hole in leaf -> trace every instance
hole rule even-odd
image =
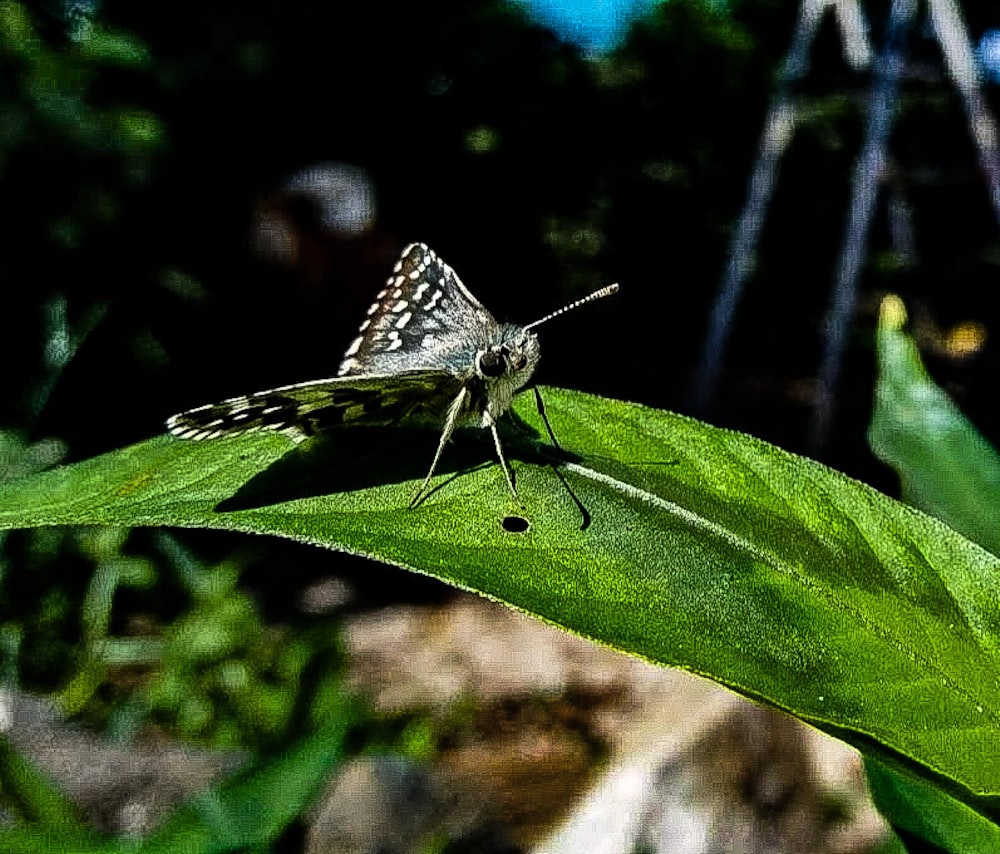
[[[517,516],[506,516],[502,521],[502,526],[504,530],[510,533],[522,533],[528,530],[530,524],[527,519]]]

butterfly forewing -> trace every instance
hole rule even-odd
[[[367,375],[327,379],[277,388],[201,407],[174,416],[166,422],[169,432],[182,438],[203,439],[238,435],[258,431],[288,431],[302,435],[310,435],[320,429],[343,425],[390,425],[405,419],[436,418],[458,392],[462,381],[438,371],[407,371],[393,376]]]
[[[424,244],[414,243],[406,247],[390,278],[370,308],[356,338],[348,348],[337,374],[342,377],[371,374],[396,374],[403,370],[418,368],[443,371],[454,375],[466,373],[473,364],[477,350],[495,335],[498,325],[493,317],[465,287],[452,269]]]

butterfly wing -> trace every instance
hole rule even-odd
[[[371,374],[392,375],[408,370],[427,369],[468,376],[473,367],[477,350],[494,338],[499,327],[495,319],[465,287],[455,272],[424,244],[414,243],[405,248],[387,283],[370,308],[356,338],[348,348],[338,371],[340,377]]]
[[[476,352],[495,338],[500,327],[494,318],[465,287],[453,270],[424,244],[414,243],[405,248],[387,283],[370,309],[357,337],[346,352],[336,377],[277,388],[204,406],[170,417],[166,426],[173,435],[196,440],[243,434],[262,430],[285,431],[298,436],[311,435],[315,430],[338,425],[387,425],[406,419],[427,419],[439,424],[474,371]],[[458,420],[465,421],[467,411],[483,406],[477,395],[469,395]]]
[[[405,419],[440,419],[461,388],[461,380],[446,371],[419,370],[390,375],[366,375],[332,378],[281,387],[196,408],[173,416],[167,420],[167,431],[178,437],[199,440],[238,435],[264,430],[287,431],[300,436],[312,435],[316,430],[341,425],[390,425]]]

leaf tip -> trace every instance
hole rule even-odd
[[[907,314],[905,306],[902,300],[896,294],[890,294],[883,298],[880,309],[879,326],[896,331],[900,330],[905,324],[907,320]]]

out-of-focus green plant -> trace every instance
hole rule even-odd
[[[0,299],[0,358],[39,366],[34,370],[22,370],[9,380],[4,401],[0,402],[0,423],[33,428],[72,358],[88,335],[106,317],[110,294],[121,292],[125,277],[116,275],[125,258],[111,234],[126,223],[130,201],[149,181],[165,140],[165,125],[148,107],[135,102],[135,95],[151,100],[150,88],[136,83],[150,78],[150,52],[136,35],[109,29],[87,4],[63,4],[61,13],[50,10],[50,21],[17,0],[0,0],[0,191],[5,203],[0,209],[5,287]]]
[[[238,586],[242,566],[232,560],[205,566],[168,534],[155,535],[150,559],[132,553],[129,528],[71,526],[0,533],[0,678],[5,686],[23,685],[52,695],[64,712],[87,714],[118,744],[153,726],[170,735],[210,745],[241,748],[251,760],[240,773],[204,794],[217,800],[223,813],[207,815],[196,806],[180,809],[144,843],[149,851],[178,850],[198,838],[198,850],[225,850],[266,843],[307,807],[348,748],[344,740],[350,730],[387,747],[407,747],[401,736],[385,738],[383,727],[345,693],[340,676],[343,660],[335,620],[324,617],[297,629],[266,624],[252,596]],[[21,821],[0,842],[5,851],[118,850],[92,833],[74,805],[0,735],[0,807]],[[0,431],[0,491],[12,480],[48,468],[63,458],[65,447],[55,439],[28,444],[12,431]],[[177,615],[149,613],[125,635],[115,598],[128,593],[144,596],[164,587],[179,588],[185,601]],[[269,805],[250,821],[241,816],[248,802]]]
[[[4,120],[0,137],[0,164],[11,149],[41,137],[48,139],[52,131],[72,145],[96,151],[117,151],[140,157],[147,155],[162,142],[163,129],[158,119],[147,111],[128,106],[98,107],[87,97],[101,69],[112,67],[142,67],[150,61],[149,51],[133,34],[109,31],[93,18],[71,26],[69,46],[62,50],[56,49],[40,36],[35,23],[24,5],[13,0],[3,0],[0,4],[0,62],[12,84],[0,90],[6,97],[0,99],[0,115]]]
[[[878,378],[868,440],[875,454],[899,474],[903,500],[937,517],[996,554],[1000,548],[1000,522],[995,511],[1000,502],[1000,456],[927,372],[913,338],[905,331],[907,315],[901,299],[891,295],[883,301],[877,340]],[[876,802],[898,829],[954,853],[996,851],[999,843],[997,829],[934,786],[869,759],[867,764],[869,780]],[[996,567],[969,581],[984,588],[997,587]]]
[[[148,591],[159,581],[155,561],[129,552],[129,528],[68,527],[0,533],[0,670],[7,682],[52,692],[66,713],[88,712],[113,729],[119,739],[151,723],[179,736],[217,746],[266,746],[284,738],[302,710],[302,690],[318,682],[337,681],[342,659],[335,625],[330,619],[298,632],[265,623],[251,594],[237,587],[242,568],[231,561],[205,567],[167,534],[158,538],[160,564],[173,570],[166,584],[180,587],[187,601],[174,618],[162,613],[126,635],[115,632],[115,597],[127,591]],[[0,460],[5,474],[23,476],[58,461],[64,449],[55,441],[26,445],[10,432],[0,432]],[[141,674],[139,686],[126,690],[115,686],[127,672],[129,685]]]
[[[192,566],[193,561],[172,538],[164,537],[174,557],[191,567],[180,580],[190,601],[181,615],[166,628],[155,671],[133,701],[144,705],[150,717],[183,737],[223,746],[257,745],[263,747],[279,742],[295,724],[295,715],[302,712],[303,690],[314,690],[317,684],[337,683],[342,660],[337,632],[331,623],[297,632],[265,623],[252,596],[237,587],[241,570],[232,560],[213,567]]]

